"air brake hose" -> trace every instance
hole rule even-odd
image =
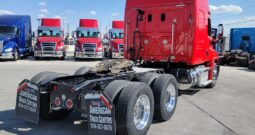
[[[142,33],[138,30],[136,30],[133,34],[133,47],[132,56],[132,60],[136,63],[139,58],[141,50],[142,44]],[[136,54],[136,37],[137,33],[139,38],[139,43],[137,55]]]
[[[132,53],[132,59],[135,63],[135,65],[138,59],[139,59],[142,45],[142,34],[139,30],[139,15],[144,15],[144,11],[140,10],[142,9],[137,9],[136,24],[136,29],[134,33],[133,34],[133,47],[131,55]],[[139,38],[139,43],[137,55],[136,54],[136,37],[137,33],[138,35],[140,39]]]

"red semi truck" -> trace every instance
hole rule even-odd
[[[89,19],[80,19],[80,23],[79,26],[76,31],[76,36],[77,40],[75,50],[74,56],[76,60],[79,59],[103,59],[104,57],[103,45],[102,44],[97,20]]]
[[[94,68],[82,67],[71,75],[61,73],[49,72],[42,72],[36,75],[30,80],[25,80],[21,82],[17,91],[16,115],[25,120],[31,122],[38,124],[39,120],[39,116],[49,119],[57,120],[65,118],[74,110],[81,113],[81,116],[87,119],[87,127],[88,135],[146,135],[153,120],[162,121],[167,121],[173,116],[177,103],[178,89],[185,90],[193,86],[204,87],[214,87],[219,73],[219,66],[217,66],[218,57],[210,42],[211,28],[211,24],[208,0],[126,0],[125,25],[125,58],[132,60],[136,62],[159,63],[164,66],[167,71],[173,74],[164,74],[163,69],[133,68],[134,62],[126,60],[110,60],[101,62]],[[76,35],[80,36],[78,30]]]
[[[219,72],[219,66],[217,66],[218,56],[211,43],[211,21],[208,0],[159,0],[155,1],[139,0],[126,0],[125,21],[125,40],[124,38],[125,46],[125,58],[143,64],[154,63],[160,63],[168,73],[172,73],[177,79],[180,84],[180,90],[186,90],[194,86],[201,87],[215,87]]]
[[[45,58],[47,57],[54,58],[65,59],[66,54],[65,53],[64,42],[63,37],[64,39],[64,32],[61,28],[61,21],[60,19],[46,18],[42,18],[41,21],[41,26],[38,27],[37,41],[35,46],[34,49],[34,55],[35,59]]]
[[[124,58],[124,40],[123,42],[124,36],[124,21],[116,21],[116,20],[112,22],[112,29],[109,30],[110,43],[109,56],[111,58]]]

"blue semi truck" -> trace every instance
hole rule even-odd
[[[229,52],[224,52],[224,57],[222,57],[222,64],[234,64],[240,66],[253,68],[255,65],[254,61],[255,57],[255,28],[232,28],[230,34],[230,42],[229,46],[230,50]]]
[[[8,59],[16,61],[20,58],[29,55],[32,51],[32,35],[31,24],[31,20],[30,16],[22,15],[0,15],[0,59]]]

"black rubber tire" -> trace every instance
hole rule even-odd
[[[255,70],[255,61],[254,63],[255,59],[255,55],[254,55],[252,56],[251,56],[249,60],[249,64],[248,69],[253,70]]]
[[[153,91],[155,104],[154,119],[156,120],[163,121],[167,121],[171,118],[175,111],[177,103],[178,93],[178,84],[176,79],[173,75],[167,74],[162,74],[164,75],[160,75],[156,80],[154,84]],[[174,85],[175,89],[175,95],[176,99],[174,105],[174,106],[171,112],[168,112],[166,109],[166,108],[165,104],[168,97],[167,91],[167,87],[168,87],[171,82]]]
[[[33,77],[31,78],[31,82],[36,83],[34,84],[42,85],[46,84],[51,81],[59,77],[68,76],[68,74],[59,73],[47,71],[43,71],[45,72],[41,72],[37,74]]]
[[[221,65],[225,65],[226,64],[224,56],[223,58],[219,58],[219,60],[218,64]]]
[[[113,59],[112,56],[112,51],[109,51],[109,59]]]
[[[55,72],[45,71],[43,72],[41,72],[37,74],[31,78],[31,82],[32,82],[36,84],[40,85],[41,82],[44,78],[45,80],[45,77],[50,75],[51,74],[55,74]]]
[[[247,67],[249,62],[248,63],[248,58],[246,59],[237,59],[237,66],[243,67]]]
[[[74,58],[75,61],[80,61],[82,59],[75,57]]]
[[[13,61],[18,61],[20,58],[19,52],[17,48],[14,48],[13,53]]]
[[[85,74],[89,72],[95,72],[94,68],[85,66],[83,67],[82,67],[76,70],[74,74],[75,75],[81,75]]]
[[[124,80],[116,80],[112,82],[105,88],[104,92],[113,102],[115,106],[118,100],[118,98],[121,92],[125,87],[131,83],[131,82]]]
[[[155,81],[159,76],[159,74],[157,73],[146,73],[143,77],[142,76],[140,81],[145,83],[148,84],[152,89],[153,87],[153,86],[155,82]]]
[[[59,59],[61,60],[65,60],[66,54],[64,51],[63,55],[64,56]]]
[[[217,67],[217,64],[215,64],[214,68],[217,68],[217,76],[213,81],[213,82],[209,84],[206,88],[212,88],[216,87],[217,82],[219,74],[219,71]],[[214,74],[215,76],[215,73]]]
[[[50,93],[45,93],[47,94],[41,94],[40,97],[40,116],[43,118],[50,120],[59,120],[67,117],[73,111],[71,110],[61,110],[57,111],[51,110],[50,105]],[[44,72],[38,73],[38,74],[34,76],[31,80],[31,82],[35,83],[39,85],[43,85],[57,78],[58,77],[65,76],[66,74],[57,73],[53,72],[46,71]]]
[[[120,135],[146,135],[150,127],[153,117],[154,107],[154,103],[153,94],[151,89],[147,84],[138,82],[133,82],[123,89],[119,97],[116,107],[116,121],[117,133]],[[134,118],[134,109],[137,99],[142,95],[146,95],[149,97],[151,109],[150,110],[150,114],[149,119],[147,124],[144,128],[140,130],[135,127]]]
[[[40,60],[40,57],[34,57],[35,60]]]

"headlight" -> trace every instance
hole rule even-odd
[[[103,50],[103,48],[101,46],[99,49],[98,47],[98,52],[102,52]]]
[[[59,45],[58,50],[60,50],[60,51],[64,49],[64,46],[60,46]]]
[[[4,51],[6,52],[12,52],[14,50],[11,48],[9,48]]]

